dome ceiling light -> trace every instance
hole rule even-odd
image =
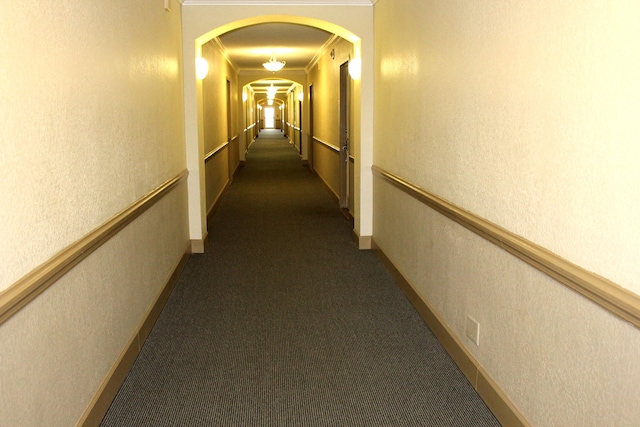
[[[275,53],[270,57],[269,61],[262,64],[264,68],[268,70],[268,71],[275,72],[279,71],[285,66],[286,62],[284,61],[276,61]]]

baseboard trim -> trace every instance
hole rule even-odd
[[[207,222],[215,212],[224,194],[230,186],[231,182],[229,179],[217,195],[214,201],[209,208],[207,212]]]
[[[99,227],[95,229],[79,240],[70,245],[36,268],[5,290],[0,293],[0,325],[7,320],[52,285],[83,260],[161,199],[187,177],[189,171],[185,170],[167,181]]]
[[[359,250],[371,250],[372,248],[372,236],[360,236],[355,229],[354,229],[352,233],[353,240],[355,241],[358,246]]]
[[[183,255],[172,272],[139,326],[106,376],[91,402],[76,425],[86,427],[99,425],[104,417],[130,369],[134,362],[175,286],[190,256],[188,245]]]
[[[189,253],[192,254],[197,254],[204,253],[208,245],[208,233],[206,230],[202,239],[191,239],[190,242]]]
[[[548,250],[489,221],[459,207],[385,170],[374,165],[372,169],[374,176],[379,177],[424,204],[501,248],[615,315],[640,329],[640,296],[624,288],[609,280],[587,270],[555,254]]]
[[[491,378],[488,374],[448,327],[426,300],[402,274],[392,261],[388,258],[383,249],[372,238],[371,245],[375,254],[387,268],[399,286],[424,320],[427,325],[438,339],[468,380],[502,425],[517,427],[526,427],[530,425],[504,392]]]
[[[339,205],[339,197],[337,193],[335,193],[328,183],[325,181],[321,175],[316,172],[318,171],[314,169],[314,171],[313,171],[320,180],[320,181],[325,189],[329,194],[334,201],[335,203]]]

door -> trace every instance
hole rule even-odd
[[[314,121],[314,102],[313,85],[309,85],[309,130],[308,153],[308,157],[309,169],[313,170],[313,159],[314,137],[314,127],[313,129],[314,124],[313,119]]]
[[[301,156],[302,154],[303,135],[302,122],[302,106],[303,108],[302,100],[300,100],[299,103],[299,122],[298,120],[299,126],[299,152]]]
[[[233,182],[233,176],[235,164],[236,155],[239,155],[239,151],[238,148],[234,147],[232,143],[232,128],[231,105],[231,84],[228,79],[226,82],[226,105],[227,113],[226,111],[227,125],[227,145],[228,167],[229,182]]]
[[[340,208],[348,211],[350,194],[349,193],[349,102],[350,104],[348,65],[348,61],[340,66],[340,95],[339,99],[340,123],[340,152],[339,156],[340,166],[340,181],[339,202]]]

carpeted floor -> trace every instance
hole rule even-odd
[[[370,251],[359,251],[352,240],[350,225],[314,174],[302,166],[298,155],[277,130],[262,133],[247,155],[246,167],[240,168],[211,221],[209,251],[191,258],[165,308],[101,425],[113,426],[495,426],[499,424],[390,277],[384,267]]]

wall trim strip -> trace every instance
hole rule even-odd
[[[189,244],[157,296],[155,301],[150,307],[134,333],[105,377],[100,387],[86,409],[81,418],[76,425],[81,426],[96,426],[100,424],[138,355],[176,284],[190,256]]]
[[[321,140],[314,136],[315,137],[312,137],[314,141],[334,151],[339,153],[340,151],[339,147],[337,147],[333,145]]]
[[[102,225],[95,229],[79,240],[64,249],[20,279],[8,288],[0,293],[0,324],[2,324],[39,295],[75,266],[130,223],[141,215],[163,197],[188,175],[188,171],[184,170],[155,189]]]
[[[474,388],[502,425],[518,427],[525,427],[530,425],[524,417],[510,400],[504,391],[493,381],[474,357],[463,345],[427,301],[402,274],[391,260],[387,256],[382,248],[373,239],[371,245],[375,254],[387,268],[408,299],[414,306],[429,328],[434,334]]]
[[[375,165],[371,167],[374,175],[388,182],[409,195],[503,249],[621,318],[640,328],[640,296],[594,273],[590,272],[575,264],[528,240],[457,206]]]
[[[205,164],[211,158],[218,153],[223,149],[228,146],[228,142],[225,142],[219,146],[215,148],[211,151],[205,155],[204,160]]]

